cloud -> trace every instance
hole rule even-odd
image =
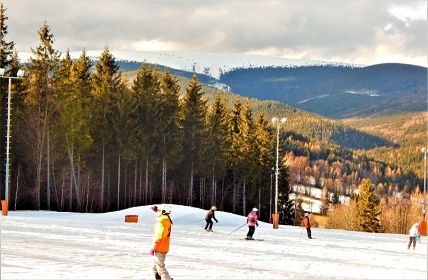
[[[426,43],[427,4],[425,0],[402,1],[398,0],[384,1],[358,0],[351,1],[325,0],[321,1],[267,0],[262,1],[252,0],[124,0],[120,1],[106,0],[58,0],[3,0],[9,33],[5,39],[15,41],[17,51],[28,51],[38,45],[37,31],[46,21],[56,39],[54,47],[63,52],[68,48],[72,50],[92,50],[103,49],[106,45],[112,50],[171,50],[203,52],[262,54],[283,57],[369,64],[384,62],[400,62],[427,66]]]

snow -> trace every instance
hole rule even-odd
[[[280,57],[250,54],[194,52],[176,51],[118,51],[110,50],[111,54],[118,60],[125,61],[134,61],[141,62],[145,61],[148,63],[169,67],[175,69],[204,74],[219,80],[221,74],[236,68],[244,69],[248,68],[276,66],[281,67],[316,66],[317,65],[331,65],[351,67],[364,67],[364,65],[311,60],[301,59],[295,59]],[[93,60],[97,60],[104,50],[86,50],[86,55]],[[22,61],[29,61],[30,53],[25,52],[19,54]],[[74,51],[69,54],[72,59],[79,58],[82,52]]]
[[[408,235],[382,234],[312,228],[313,239],[308,239],[302,227],[280,225],[278,229],[273,229],[271,224],[260,222],[254,236],[265,241],[244,241],[248,229],[245,223],[246,217],[219,211],[215,212],[219,223],[214,223],[214,232],[207,232],[202,229],[205,224],[203,219],[207,210],[173,204],[171,216],[174,223],[172,230],[170,251],[167,256],[166,266],[174,280],[187,279],[427,279],[427,237],[422,237],[415,250],[407,250]],[[9,211],[8,216],[1,216],[1,279],[153,279],[151,270],[152,256],[148,254],[152,243],[152,233],[156,217],[148,205],[102,214],[70,213],[47,211]],[[125,215],[138,215],[138,223],[125,223]]]

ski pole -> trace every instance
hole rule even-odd
[[[198,222],[203,220],[205,219],[201,219],[196,221],[194,222]]]
[[[299,237],[300,238],[301,238],[303,231],[303,226],[301,232],[301,233]]]
[[[244,224],[231,232],[228,234],[231,234],[241,228],[247,224],[248,223],[244,223]]]

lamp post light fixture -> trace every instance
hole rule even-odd
[[[277,130],[276,141],[276,158],[275,179],[275,196],[274,207],[275,213],[273,219],[273,228],[276,229],[278,228],[279,217],[278,210],[278,185],[279,165],[279,132],[282,124],[285,124],[286,120],[286,118],[282,118],[280,121],[277,117],[273,117],[275,118],[272,118],[272,123],[276,126]]]
[[[6,152],[5,175],[5,197],[3,202],[2,200],[2,214],[6,216],[8,211],[9,191],[9,183],[10,155],[11,121],[11,87],[12,79],[21,79],[24,77],[25,71],[19,69],[16,76],[5,76],[6,69],[0,67],[0,78],[7,78],[8,80],[7,108],[6,135]]]

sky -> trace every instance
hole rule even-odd
[[[292,59],[304,59],[368,65],[391,62],[427,66],[427,0],[352,0],[348,1],[336,0],[307,0],[303,1],[287,0],[123,0],[60,0],[1,0],[6,10],[8,33],[5,41],[14,41],[17,52],[28,52],[39,44],[37,32],[45,21],[50,28],[55,40],[53,47],[63,53],[67,51],[101,50],[107,47],[112,51],[167,51],[264,55]]]
[[[171,217],[173,221],[170,250],[167,255],[166,266],[171,276],[176,280],[199,279],[337,279],[427,279],[427,236],[422,237],[414,249],[407,249],[408,235],[357,232],[316,228],[312,228],[312,239],[308,239],[302,227],[281,225],[275,230],[271,224],[260,222],[253,237],[264,241],[249,241],[244,239],[247,233],[246,217],[216,210],[218,223],[214,223],[213,232],[204,231],[204,217],[207,210],[185,206],[172,205]],[[9,211],[8,216],[0,216],[1,228],[1,279],[154,279],[151,270],[153,258],[149,253],[152,245],[152,236],[156,215],[148,205],[100,214],[76,213],[41,211]],[[125,215],[138,215],[138,223],[125,222]]]

